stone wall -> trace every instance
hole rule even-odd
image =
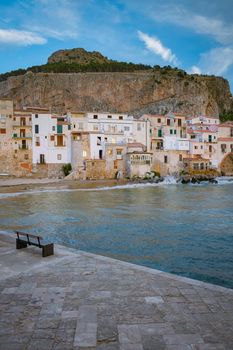
[[[86,179],[105,179],[106,177],[106,162],[107,161],[98,159],[99,160],[87,160],[86,163]]]

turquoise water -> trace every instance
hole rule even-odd
[[[24,193],[0,194],[0,230],[9,232],[16,229],[37,233],[55,242],[87,251],[104,255],[193,278],[233,288],[233,184],[217,185],[188,185],[132,186],[126,186],[114,189],[106,188],[95,190],[79,190],[67,189],[59,190],[29,191]]]

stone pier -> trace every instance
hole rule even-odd
[[[0,281],[0,349],[7,350],[69,350],[73,349],[82,350],[226,350],[233,349],[233,290],[181,277],[156,270],[56,245],[54,256],[42,258],[40,248],[30,247],[20,250],[15,250],[15,240],[8,235],[0,234],[0,262],[1,266]]]

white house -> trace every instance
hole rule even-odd
[[[39,112],[32,114],[32,136],[33,164],[59,164],[70,163],[71,159],[71,151],[70,128],[70,124],[67,116],[58,116],[47,113]]]

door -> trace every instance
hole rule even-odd
[[[44,154],[40,154],[40,164],[44,164],[45,162],[45,155]]]

